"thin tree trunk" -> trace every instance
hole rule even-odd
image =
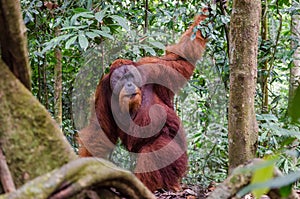
[[[144,36],[146,36],[148,29],[148,9],[149,5],[148,0],[144,0],[144,7],[145,11],[144,16],[144,25],[143,32]],[[146,56],[146,51],[144,48],[142,51],[142,55],[145,56]]]
[[[40,62],[39,60],[37,65],[38,69],[38,92],[37,96],[38,100],[42,103],[42,67],[41,69],[42,65],[41,67]],[[40,59],[39,57],[38,59]]]
[[[149,5],[148,4],[148,0],[145,0],[145,6],[144,21],[145,21],[143,33],[146,34],[148,30],[148,9]]]
[[[293,56],[294,59],[292,68],[290,70],[289,92],[288,110],[290,110],[292,106],[292,102],[295,95],[295,92],[298,87],[300,83],[300,47],[298,47],[295,52]],[[293,49],[297,47],[297,45],[300,41],[300,15],[293,15],[292,18],[292,34],[295,40],[296,41],[292,41],[292,45],[291,45]]]
[[[261,112],[264,113],[268,113],[269,111],[268,92],[268,78],[267,74],[268,68],[268,60],[265,60],[262,66],[261,80],[262,98],[262,107]],[[264,0],[264,2],[262,5],[262,12],[261,31],[262,43],[266,42],[268,39],[268,19],[267,14],[268,4],[268,0]]]
[[[43,101],[44,103],[43,104],[48,111],[49,109],[49,105],[48,94],[47,79],[47,70],[46,72],[47,61],[45,57],[43,63],[42,67],[43,81],[43,85],[42,89],[44,94]]]
[[[254,99],[257,75],[257,50],[261,9],[261,2],[258,0],[234,0],[230,26],[230,88],[228,128],[229,130],[229,171],[241,164],[246,162],[254,157],[256,150],[256,146],[258,134],[257,124],[255,116],[254,105]]]
[[[55,50],[55,54],[56,62],[54,69],[55,87],[54,100],[54,116],[56,121],[59,125],[61,128],[62,124],[62,55],[61,51],[59,47],[58,46]],[[60,31],[57,28],[56,31],[56,36],[58,36]]]
[[[54,88],[55,92],[54,95],[54,115],[56,122],[60,125],[58,126],[62,127],[62,53],[60,48],[58,47],[55,48],[55,53],[56,63],[54,67],[54,74],[55,84]],[[52,9],[49,8],[52,13],[53,18],[54,18],[54,14],[53,13],[54,9],[58,8],[58,5],[62,2],[58,1],[54,1],[54,5],[56,6],[52,6]],[[55,35],[57,38],[60,34],[61,33],[60,28],[58,25],[56,28],[55,26]]]

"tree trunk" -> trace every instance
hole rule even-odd
[[[229,119],[228,123],[229,135],[229,171],[253,158],[255,154],[258,135],[257,132],[258,131],[254,108],[254,99],[257,75],[257,62],[258,38],[260,21],[261,3],[259,0],[234,0],[230,26],[230,87],[229,110]]]
[[[55,122],[44,108],[38,101],[17,79],[8,69],[4,62],[0,60],[0,105],[1,109],[0,120],[0,138],[1,146],[7,161],[15,183],[18,188],[27,181],[61,166],[66,163],[76,158],[75,154]]]
[[[298,87],[300,83],[300,47],[298,47],[295,52],[293,56],[294,59],[293,64],[293,65],[290,70],[290,74],[289,91],[289,96],[288,107],[289,113],[292,106],[292,102],[295,95],[296,90]],[[294,42],[292,39],[292,49],[295,49],[300,41],[300,31],[299,33],[300,27],[300,15],[298,14],[294,14],[292,17],[292,34],[294,38]]]
[[[30,68],[28,55],[26,33],[26,28],[23,21],[20,5],[20,1],[16,0],[0,0],[0,44],[1,49],[0,50],[2,59],[17,78],[24,84],[27,89],[31,90]]]
[[[264,113],[268,113],[269,111],[268,92],[268,69],[268,60],[265,60],[263,63],[261,70],[261,80],[262,98],[262,107],[261,112]],[[268,9],[268,0],[264,0],[264,2],[262,5],[262,13],[261,30],[262,46],[267,40],[268,42],[268,17],[267,13]]]
[[[55,53],[56,63],[54,67],[54,76],[55,82],[54,91],[55,89],[54,98],[54,116],[56,121],[61,128],[62,126],[62,53],[60,48],[58,47],[55,48]],[[57,38],[60,34],[61,33],[60,28],[61,27],[57,26],[54,31],[55,31],[55,35]],[[53,12],[56,7],[54,6],[55,7],[49,8],[52,16],[54,19],[54,14]],[[60,4],[60,2],[58,1],[54,1],[55,6],[56,5]]]
[[[61,128],[62,124],[62,56],[61,51],[59,47],[58,46],[55,50],[55,54],[56,62],[54,69],[55,86],[54,101],[54,116],[56,121]],[[60,35],[59,34],[59,30],[57,28],[56,31],[56,36]]]
[[[42,91],[44,95],[43,96],[43,104],[48,111],[49,109],[49,103],[48,94],[47,79],[47,62],[46,58],[44,58],[42,66],[42,72],[43,80],[43,84]]]

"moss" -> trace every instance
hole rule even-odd
[[[0,120],[0,136],[2,148],[4,152],[15,182],[18,187],[29,180],[63,165],[76,157],[71,147],[54,121],[45,109],[25,87],[13,76],[5,65],[0,60],[0,105],[1,109]]]

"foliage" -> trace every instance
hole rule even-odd
[[[63,60],[63,131],[76,150],[74,137],[77,131],[87,123],[91,103],[90,99],[100,78],[108,69],[109,64],[116,58],[124,58],[136,60],[147,55],[155,56],[164,54],[164,46],[172,43],[177,40],[179,35],[186,29],[196,13],[202,12],[202,8],[212,1],[204,1],[200,3],[196,1],[173,1],[167,0],[150,2],[146,11],[146,6],[143,2],[135,1],[64,1],[57,9],[51,10],[44,8],[42,1],[36,0],[31,1],[21,0],[22,8],[28,34],[32,75],[33,93],[47,108],[53,114],[54,94],[54,66],[56,62],[53,48],[58,47],[62,50]],[[231,1],[224,7],[219,0],[217,4],[211,4],[210,18],[198,27],[209,39],[204,57],[198,64],[193,77],[187,86],[176,98],[175,107],[183,122],[189,140],[188,151],[190,159],[190,169],[184,182],[208,185],[211,181],[221,182],[227,174],[227,106],[229,83],[229,67],[228,36],[231,8]],[[277,165],[287,173],[295,169],[300,165],[297,157],[290,154],[298,154],[300,150],[298,146],[299,124],[295,123],[291,124],[286,114],[288,98],[288,86],[289,70],[293,60],[292,55],[296,49],[291,49],[291,41],[295,39],[290,35],[290,14],[299,12],[299,5],[291,6],[287,0],[272,1],[268,0],[268,5],[269,40],[263,41],[260,37],[258,67],[258,86],[256,96],[256,110],[259,123],[259,135],[258,156],[263,157],[267,154],[279,154],[279,161]],[[261,77],[268,76],[269,95],[270,101],[268,114],[261,114],[262,94],[260,86]],[[123,167],[130,169],[132,165],[121,147],[113,153],[112,159]],[[262,69],[264,61],[269,61],[269,69],[267,72]],[[55,35],[55,29],[60,29],[60,35]],[[295,113],[300,112],[297,107]]]
[[[190,170],[185,181],[188,183],[207,185],[212,181],[220,182],[226,177],[227,163],[228,159],[227,156],[227,130],[226,107],[227,102],[226,91],[223,83],[215,68],[208,67],[211,65],[211,61],[206,59],[202,59],[197,66],[195,74],[188,85],[177,98],[178,99],[177,103],[180,109],[178,110],[187,132],[189,146],[189,156]],[[184,104],[189,104],[189,106],[184,106]]]
[[[296,169],[299,165],[297,158],[300,150],[298,142],[299,136],[300,126],[291,124],[287,125],[285,123],[281,122],[273,115],[265,114],[267,115],[258,115],[257,118],[260,122],[259,129],[260,127],[259,145],[257,153],[259,157],[263,157],[267,154],[279,154],[280,156],[279,160],[278,160],[277,164],[285,174],[289,172]]]

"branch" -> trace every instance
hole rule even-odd
[[[116,189],[121,195],[133,199],[155,199],[155,196],[134,176],[131,172],[120,169],[111,163],[103,159],[93,158],[80,158],[69,163],[58,169],[37,178],[29,182],[16,191],[1,197],[3,199],[14,199],[29,198],[42,199],[46,198],[53,199],[57,199],[68,198],[76,195],[87,189],[99,190],[112,187]]]

